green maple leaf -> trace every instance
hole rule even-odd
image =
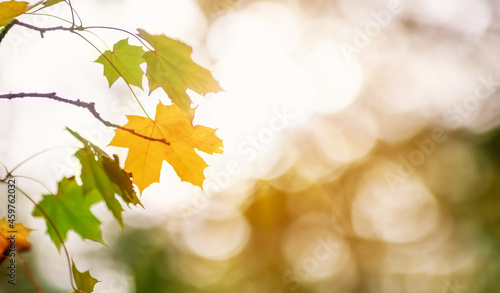
[[[47,232],[59,251],[61,246],[61,241],[50,222],[52,221],[63,241],[66,240],[67,232],[72,230],[79,234],[82,238],[93,240],[97,242],[104,243],[101,237],[101,231],[99,226],[101,222],[94,216],[90,210],[91,203],[84,194],[83,187],[78,185],[73,177],[62,179],[58,185],[58,190],[56,195],[50,194],[44,195],[42,200],[38,204],[51,219],[46,219],[44,214],[36,206],[31,215],[38,217],[44,217],[47,227]]]
[[[128,38],[116,43],[113,47],[113,51],[106,50],[95,62],[100,63],[104,66],[104,74],[108,81],[110,87],[120,76],[129,84],[134,85],[142,89],[142,80],[144,73],[140,66],[145,61],[142,57],[145,51],[139,46],[133,46],[128,44]]]
[[[73,279],[74,278],[78,291],[84,293],[89,293],[93,292],[94,288],[94,287],[99,281],[91,276],[89,271],[83,272],[78,271],[73,261],[72,266]]]
[[[147,64],[147,70],[146,75],[149,81],[149,85],[150,93],[159,87],[163,88],[171,100],[192,118],[192,111],[190,111],[191,100],[185,90],[190,89],[200,94],[204,94],[212,92],[218,92],[222,90],[218,83],[212,76],[209,70],[194,62],[191,57],[192,51],[191,47],[177,40],[172,39],[164,35],[151,35],[143,30],[139,29],[139,37],[147,41],[154,49],[154,51],[147,51],[143,56]]]
[[[115,194],[117,192],[116,185],[112,182],[108,178],[101,161],[96,159],[92,150],[88,147],[84,147],[75,153],[75,155],[80,161],[82,168],[81,178],[85,194],[88,194],[95,190],[100,196],[97,198],[93,198],[92,202],[100,201],[100,199],[104,200],[108,208],[121,226],[122,226],[122,217],[121,213],[123,209],[119,201],[116,199]]]
[[[52,6],[61,2],[63,2],[66,0],[49,0],[45,2],[42,4],[46,7]]]
[[[123,223],[121,212],[123,211],[122,206],[115,196],[115,193],[122,198],[125,203],[136,205],[138,204],[142,206],[133,187],[130,174],[119,167],[118,158],[111,159],[105,152],[87,140],[82,137],[77,133],[68,128],[67,129],[69,132],[83,143],[84,147],[77,151],[75,155],[80,161],[82,168],[81,177],[85,194],[94,195],[89,197],[90,202],[95,203],[103,200],[121,227]],[[93,194],[93,191],[98,192]]]

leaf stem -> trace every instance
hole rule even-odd
[[[155,51],[153,49],[149,47],[149,45],[140,38],[140,37],[133,33],[129,31],[124,29],[106,26],[88,26],[84,28],[85,30],[90,29],[104,29],[115,30],[123,32],[128,34],[134,37],[135,38],[144,46],[149,50],[151,51]]]
[[[11,177],[14,177],[27,179],[33,181],[37,183],[47,190],[51,195],[54,195],[54,193],[44,184],[40,181],[31,177],[22,175],[15,174],[11,174]],[[12,170],[11,173],[13,172]]]
[[[22,161],[13,168],[11,170],[7,175],[6,177],[9,177],[12,173],[13,172],[27,162],[35,157],[36,157],[46,152],[51,151],[55,149],[64,148],[68,148],[65,146],[57,146],[59,147],[54,147],[38,152],[34,154]],[[6,169],[7,171],[7,168]]]
[[[98,51],[110,64],[124,80],[137,102],[140,106],[143,111],[147,117],[151,119],[150,117],[144,108],[142,104],[139,100],[128,81],[125,79],[121,73],[111,61],[111,60],[104,55],[95,45],[86,38],[80,34],[74,31],[72,32],[74,33],[82,38],[86,41]]]
[[[76,9],[75,10],[71,3],[72,2],[68,0],[69,3],[73,13],[75,14],[78,19],[78,20],[80,23],[79,27],[80,25],[80,27],[84,25],[83,24],[82,20],[79,15]]]
[[[71,24],[71,21],[69,21],[61,17],[54,15],[44,13],[30,12],[29,13],[25,13],[25,14],[30,15],[39,16],[43,16],[52,17],[58,19],[67,23]]]
[[[101,41],[103,44],[107,49],[107,50],[111,51],[112,50],[100,36],[93,32],[89,30],[85,30],[84,32],[91,34]]]
[[[65,2],[69,5],[71,13],[72,20],[72,24],[71,28],[74,28],[75,26],[75,19],[74,10],[70,0],[66,0]]]
[[[42,293],[44,292],[36,280],[28,263],[21,254],[18,254],[19,257],[23,263],[26,269],[25,273],[32,282],[35,288],[35,293]]]
[[[28,194],[18,187],[17,186],[17,190],[23,194],[27,199],[33,203],[38,210],[42,213],[54,230],[59,240],[60,241],[66,256],[68,262],[68,266],[70,275],[70,280],[72,288],[74,291],[78,292],[78,290],[75,285],[73,279],[72,269],[71,264],[71,260],[69,256],[69,253],[63,239],[52,220],[44,210],[44,209],[35,202]],[[5,183],[3,180],[1,182]]]
[[[8,169],[4,163],[2,162],[0,162],[0,164],[5,170],[7,175],[4,177],[7,178],[9,173]]]

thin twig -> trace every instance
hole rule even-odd
[[[90,29],[105,29],[121,31],[130,35],[137,39],[143,45],[150,50],[152,50],[142,39],[135,34],[131,32],[124,29],[107,26],[90,26],[86,27],[82,26],[76,26],[73,22],[71,27],[67,27],[59,26],[55,27],[43,28],[37,27],[20,21],[15,18],[10,24],[9,28],[16,24],[36,31],[40,32],[42,38],[44,37],[44,33],[50,31],[55,31],[60,30],[73,32],[78,31],[84,31]],[[3,35],[7,34],[5,30],[2,34]]]
[[[71,260],[69,256],[69,253],[63,239],[56,226],[52,220],[41,206],[34,201],[28,194],[18,187],[17,190],[23,194],[28,200],[32,202],[37,209],[41,212],[47,221],[52,227],[55,231],[56,235],[61,243],[61,247],[63,247],[68,263],[70,277],[71,285],[74,291],[78,290],[73,280],[73,275],[72,271]]]
[[[65,27],[61,26],[44,28],[37,27],[23,22],[21,22],[16,19],[15,19],[10,23],[13,25],[17,25],[21,26],[40,32],[41,37],[43,38],[45,33],[49,31],[58,31],[56,30],[68,31],[72,32],[77,31],[81,31],[85,29],[82,27]]]
[[[75,12],[72,5],[70,0],[66,0],[66,2],[69,6],[71,11],[72,20],[72,24],[71,28],[74,28],[75,26],[75,17],[74,12]]]
[[[25,266],[26,270],[26,272],[25,272],[28,277],[32,282],[35,288],[35,293],[41,293],[45,292],[43,290],[36,280],[28,263],[20,253],[19,252],[18,256],[21,260]]]
[[[54,147],[47,149],[46,149],[35,154],[30,156],[16,165],[15,167],[10,170],[10,173],[6,167],[5,168],[7,172],[7,174],[5,177],[13,176],[12,173],[13,172],[24,164],[31,160],[32,159],[42,154],[55,149],[65,148],[72,147],[70,146],[56,146],[58,147]],[[0,163],[0,164],[4,165],[1,162]]]
[[[27,98],[44,98],[51,99],[56,101],[70,104],[79,107],[85,108],[98,120],[106,126],[115,128],[126,131],[132,134],[147,140],[161,142],[170,145],[170,143],[164,139],[160,139],[147,136],[138,133],[133,129],[128,128],[115,124],[103,119],[100,115],[95,108],[95,103],[91,102],[90,103],[79,100],[71,100],[60,97],[55,93],[23,93],[14,93],[4,94],[0,95],[0,99],[4,99]]]

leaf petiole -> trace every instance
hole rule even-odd
[[[119,28],[112,27],[106,26],[91,26],[83,28],[86,29],[104,29],[115,30],[123,32],[128,34],[132,36],[138,40],[141,44],[149,50],[151,51],[155,51],[151,47],[138,36],[135,34],[129,31]]]
[[[43,13],[31,12],[30,13],[26,13],[24,14],[38,16],[43,16],[52,17],[58,19],[67,23],[71,24],[71,21],[65,19],[61,17],[56,16],[56,15],[47,14]]]
[[[70,279],[71,286],[74,291],[78,292],[76,287],[74,283],[72,270],[71,261],[66,245],[65,245],[61,236],[55,225],[52,220],[42,208],[23,190],[21,188],[17,187],[16,189],[20,192],[30,201],[34,204],[37,209],[42,213],[54,230],[57,236],[61,242],[61,246],[62,246],[65,253],[68,264],[69,269]],[[1,183],[7,183],[3,180],[0,180]],[[11,174],[12,170],[8,173]]]
[[[30,160],[40,155],[53,150],[55,149],[68,148],[76,148],[73,146],[56,146],[36,153],[27,158],[19,163],[9,172],[8,173],[6,177],[7,177],[13,173],[11,172],[13,172],[24,164],[28,162]],[[8,169],[6,168],[5,168],[6,170]]]
[[[91,42],[86,38],[77,32],[75,31],[71,31],[76,34],[82,38],[86,41],[100,53],[111,65],[118,73],[119,75],[123,77],[123,76],[113,63],[104,55],[104,53]],[[150,117],[144,108],[142,104],[139,100],[137,96],[133,90],[130,84],[124,79],[129,89],[133,95],[137,102],[140,106],[142,110],[145,114],[147,117],[151,119]]]

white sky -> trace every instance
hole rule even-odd
[[[397,19],[404,15],[420,20],[419,15],[427,15],[426,21],[458,32],[465,38],[478,38],[490,22],[490,8],[486,1],[461,1],[467,9],[449,2],[446,7],[427,0],[409,10],[407,6],[357,55],[348,59],[342,52],[342,43],[352,42],[357,29],[372,20],[373,13],[386,8],[386,1],[373,1],[371,6],[363,9],[357,1],[338,0],[343,19],[333,16],[332,6],[325,10],[304,9],[297,1],[245,1],[231,13],[216,20],[211,26],[194,0],[90,1],[73,0],[85,25],[108,25],[127,29],[134,32],[137,27],[152,33],[164,33],[184,41],[194,47],[194,59],[211,70],[226,92],[205,97],[191,96],[199,106],[195,122],[220,129],[216,133],[224,140],[225,155],[206,158],[213,167],[206,172],[210,182],[234,160],[243,171],[229,179],[232,186],[239,184],[244,194],[247,177],[272,177],[280,174],[269,173],[293,128],[312,127],[314,118],[321,114],[349,113],[341,119],[343,125],[329,130],[335,139],[325,139],[324,149],[334,160],[349,162],[367,154],[378,138],[390,141],[410,136],[424,127],[423,119],[409,119],[388,128],[384,118],[385,114],[421,115],[427,119],[442,117],[443,111],[464,98],[463,92],[472,92],[477,83],[477,76],[495,73],[490,67],[460,62],[461,54],[430,46],[429,40],[406,36]],[[136,102],[120,80],[110,90],[102,72],[102,65],[92,62],[100,55],[82,39],[65,32],[48,32],[42,40],[38,33],[15,26],[0,45],[0,93],[17,92],[57,92],[61,97],[95,102],[98,110],[106,120],[121,124],[126,122],[125,114],[142,115]],[[77,141],[63,130],[66,125],[101,146],[107,145],[113,136],[113,130],[103,126],[85,110],[47,100],[26,99],[0,102],[0,160],[10,168],[32,154],[54,147],[78,145]],[[161,215],[178,208],[179,202],[189,201],[199,193],[199,189],[181,182],[169,166],[164,166],[160,184],[154,184],[144,192],[142,199],[147,211],[134,211],[147,219],[138,223],[153,225],[163,221]],[[76,149],[62,148],[45,153],[25,164],[18,172],[44,182],[53,192],[61,176],[70,176],[78,172],[79,165],[71,155]],[[191,248],[204,257],[230,257],[243,247],[248,235],[244,233],[216,255],[204,255],[205,251],[193,244]],[[163,91],[157,90],[151,95],[135,90],[147,111],[153,113],[158,99],[168,102]],[[61,25],[56,19],[28,16],[21,19],[41,27]],[[129,36],[120,33],[94,30],[110,47],[117,41]],[[38,200],[44,189],[36,184],[24,179],[21,184]],[[354,139],[341,131],[352,124],[362,124],[360,137]],[[276,131],[271,125],[284,111],[293,116]],[[359,99],[368,92],[373,96],[369,104],[381,116],[375,117]],[[63,3],[46,10],[68,18],[69,14]],[[44,249],[55,250],[41,232],[36,236]],[[109,147],[108,152],[120,154],[123,163],[127,150]],[[107,49],[99,39],[86,33],[88,38],[102,50]],[[470,25],[466,26],[452,20],[467,14]],[[116,225],[105,226],[105,237],[111,237]],[[260,148],[248,148],[255,137],[260,143]],[[59,271],[55,270],[47,276],[60,281]],[[186,243],[201,241],[192,237],[196,233],[187,235]],[[387,84],[380,92],[371,91],[381,84]],[[112,220],[106,213],[99,213],[104,221]],[[20,211],[29,222],[29,210]],[[37,222],[32,225],[43,230],[43,223]],[[241,231],[244,222],[235,221]],[[318,140],[325,133],[317,131]],[[77,243],[78,239],[74,237],[69,240]],[[413,47],[416,42],[423,47]]]

